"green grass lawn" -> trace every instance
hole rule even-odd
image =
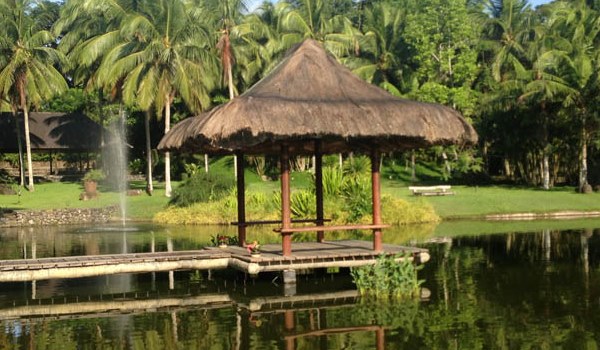
[[[36,184],[34,193],[26,190],[22,190],[20,195],[4,195],[0,196],[0,208],[17,210],[21,209],[34,210],[38,210],[62,208],[92,208],[101,207],[118,204],[120,199],[119,194],[113,191],[109,191],[99,186],[100,193],[98,198],[86,201],[79,200],[79,196],[83,191],[83,187],[80,183],[70,182],[61,182],[57,183],[46,183]],[[128,218],[139,220],[150,220],[156,212],[163,209],[167,204],[169,199],[164,196],[164,184],[158,182],[155,186],[154,196],[149,196],[144,192],[139,196],[127,197]],[[144,188],[144,184],[137,182],[130,183],[130,188]],[[173,186],[177,186],[176,182]]]
[[[384,174],[382,193],[410,201],[423,200],[432,204],[437,214],[445,219],[470,218],[479,218],[488,214],[522,213],[527,212],[540,213],[570,210],[579,211],[587,211],[600,210],[600,193],[585,194],[577,194],[572,187],[562,187],[547,191],[531,188],[503,186],[482,186],[478,187],[460,186],[452,186],[455,195],[423,198],[411,195],[404,178],[391,176],[389,172]],[[29,209],[78,208],[100,207],[117,204],[119,200],[119,194],[100,187],[100,197],[89,201],[78,200],[83,188],[80,182],[66,182],[62,183],[44,183],[36,185],[36,191],[32,193],[23,190],[21,195],[0,195],[0,209]],[[169,198],[164,197],[164,184],[156,183],[154,196],[148,196],[144,193],[140,196],[127,197],[128,205],[128,217],[135,220],[149,220],[157,212],[168,206]],[[262,181],[249,166],[246,170],[246,184],[248,192],[259,192],[270,194],[281,189],[278,181]],[[231,166],[232,160],[225,157],[211,162],[210,171],[221,176],[234,177]],[[312,175],[307,172],[292,172],[292,186],[295,189],[311,187]],[[144,182],[132,182],[130,188],[144,189]],[[177,187],[178,183],[174,181],[173,188]]]
[[[504,186],[489,186],[481,187],[453,186],[452,189],[455,195],[445,196],[432,196],[425,199],[433,205],[438,215],[445,219],[472,217],[479,217],[489,214],[522,213],[526,212],[539,213],[570,210],[579,211],[589,211],[600,210],[600,193],[586,194],[576,193],[572,187],[566,187],[556,188],[549,191],[538,189]],[[394,182],[386,181],[383,186],[384,193],[408,200],[415,200],[419,198],[412,195],[406,186],[401,186]]]

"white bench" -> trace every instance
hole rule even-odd
[[[455,193],[451,191],[451,185],[440,185],[438,186],[410,186],[409,189],[413,195],[420,196],[435,196],[452,195]]]

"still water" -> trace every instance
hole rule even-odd
[[[315,274],[299,276],[296,294],[288,297],[277,275],[263,275],[259,278],[251,278],[238,273],[220,271],[206,272],[179,271],[172,273],[134,274],[77,279],[0,284],[0,349],[383,349],[417,348],[428,349],[548,349],[552,348],[597,349],[600,342],[600,229],[600,221],[512,223],[501,226],[497,223],[452,223],[439,226],[386,230],[386,241],[398,244],[416,245],[430,249],[431,259],[420,273],[425,289],[420,300],[385,303],[358,298],[346,271],[321,271]],[[134,225],[123,228],[116,226],[21,229],[0,229],[0,259],[196,249],[206,245],[215,234],[235,234],[228,229],[219,227],[192,228]],[[262,242],[277,241],[277,236],[267,229],[248,233]],[[357,233],[346,238],[369,238]],[[311,239],[305,236],[297,236],[298,240]]]

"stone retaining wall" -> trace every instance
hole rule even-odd
[[[78,224],[95,223],[103,223],[108,222],[117,214],[117,208],[114,206],[102,208],[81,208],[63,209],[41,210],[38,211],[28,210],[17,211],[0,209],[0,227],[29,226],[52,225]]]

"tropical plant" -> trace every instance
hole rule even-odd
[[[304,190],[293,192],[291,196],[290,206],[291,212],[295,217],[300,218],[313,218],[316,214],[316,199],[315,195],[312,191]]]
[[[384,299],[396,298],[400,299],[405,298],[413,298],[418,297],[421,285],[425,280],[418,280],[418,271],[422,269],[422,265],[415,265],[412,261],[410,253],[406,253],[398,256],[390,256],[382,254],[378,257],[375,264],[359,267],[352,268],[351,273],[353,280],[361,295],[366,296]]]
[[[363,29],[365,34],[359,39],[360,47],[360,53],[359,57],[347,59],[347,64],[353,68],[353,72],[366,81],[379,86],[396,96],[401,96],[400,86],[408,83],[406,74],[410,72],[406,63],[408,48],[403,37],[407,21],[406,16],[409,8],[406,0],[400,4],[388,2],[375,2],[365,10]]]
[[[343,171],[338,167],[325,166],[322,170],[323,192],[324,196],[336,196],[342,193],[343,181]]]
[[[107,177],[106,176],[102,170],[98,169],[92,169],[85,173],[86,174],[82,177],[84,182],[90,181],[97,182],[105,179]]]
[[[57,68],[65,62],[64,56],[54,48],[56,43],[55,38],[44,26],[44,21],[38,21],[30,14],[36,7],[45,5],[31,0],[1,0],[0,5],[0,60],[0,99],[5,99],[9,101],[15,115],[17,110],[21,110],[23,114],[28,178],[28,191],[34,191],[34,186],[31,153],[31,143],[29,127],[29,109],[33,106],[38,106],[45,100],[67,89],[67,84],[64,78]]]
[[[344,198],[345,208],[348,215],[348,220],[351,222],[356,222],[366,215],[370,214],[372,210],[371,185],[370,179],[366,176],[349,176],[344,178],[342,189],[342,197]]]
[[[100,84],[110,91],[122,85],[123,100],[129,105],[136,106],[145,111],[155,108],[160,114],[164,113],[165,134],[170,130],[171,118],[171,107],[176,97],[181,97],[191,111],[196,112],[210,105],[209,92],[214,85],[216,61],[210,50],[211,41],[208,29],[203,26],[203,16],[201,11],[185,2],[172,0],[160,1],[142,1],[136,11],[126,15],[120,25],[121,42],[113,47],[105,56],[99,68],[98,80]],[[171,196],[171,176],[170,153],[165,152],[165,196]]]
[[[296,44],[307,38],[311,38],[323,43],[326,49],[332,53],[337,57],[341,57],[353,52],[357,47],[359,32],[352,24],[350,20],[342,14],[334,12],[330,2],[323,0],[303,0],[293,1],[290,0],[278,2],[276,6],[276,11],[278,19],[278,28],[280,32],[279,43],[280,50],[284,51]]]
[[[579,173],[578,185],[581,192],[588,183],[588,176],[587,151],[591,133],[595,130],[598,124],[598,117],[594,112],[594,95],[597,95],[599,79],[595,66],[600,62],[599,51],[596,44],[600,36],[600,18],[598,12],[594,11],[586,5],[585,1],[576,1],[572,2],[557,2],[552,4],[550,17],[551,25],[560,36],[566,39],[565,44],[566,55],[562,56],[560,74],[571,88],[570,92],[564,100],[564,106],[568,114],[573,116],[572,123],[580,129]]]
[[[235,184],[233,180],[227,177],[220,176],[213,174],[203,172],[199,172],[190,176],[175,189],[173,197],[169,203],[180,207],[189,206],[198,202],[206,202],[212,200],[217,200],[225,196]]]
[[[238,238],[237,236],[217,235],[211,237],[211,244],[216,247],[218,246],[229,245],[233,246],[238,245]]]

